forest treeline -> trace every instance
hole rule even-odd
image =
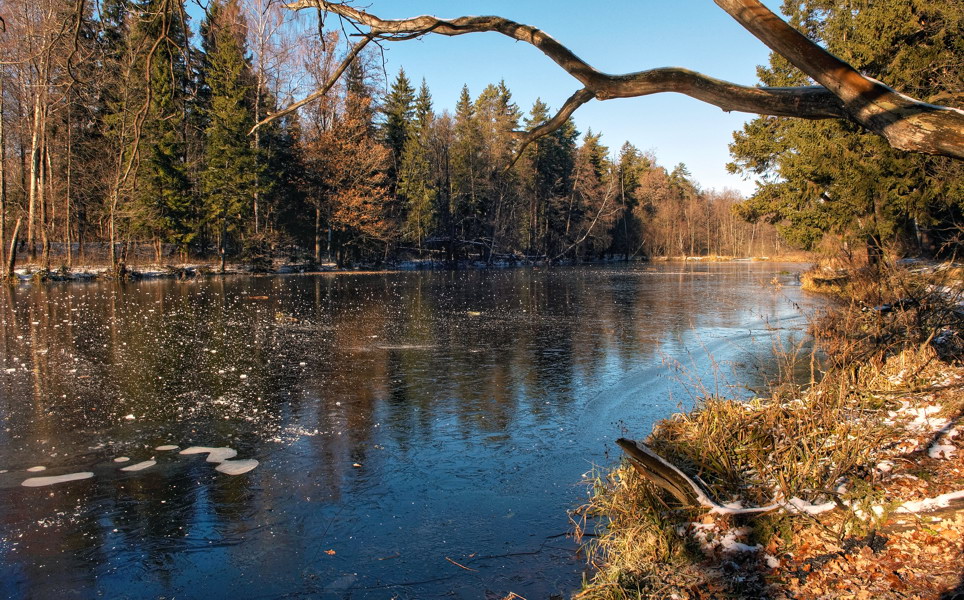
[[[539,100],[524,113],[504,83],[489,85],[474,96],[465,87],[453,110],[435,108],[427,84],[413,85],[402,69],[387,82],[378,55],[361,55],[324,98],[252,131],[252,126],[330,78],[346,52],[343,35],[297,19],[269,0],[213,0],[195,31],[182,0],[16,1],[5,3],[0,90],[0,253],[14,250],[48,268],[91,258],[117,264],[148,248],[157,262],[216,257],[254,261],[285,254],[345,264],[403,258],[575,260],[660,255],[751,255],[778,252],[781,244],[771,224],[746,224],[732,209],[741,198],[734,192],[701,191],[682,163],[669,171],[628,142],[613,154],[594,131],[579,133],[572,121],[519,152],[518,130],[539,125],[551,117],[550,108]]]

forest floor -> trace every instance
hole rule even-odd
[[[848,275],[845,282],[829,274],[842,301],[810,326],[820,349],[823,373],[804,386],[785,380],[775,381],[770,397],[743,402],[707,397],[696,410],[657,423],[645,444],[707,488],[723,510],[683,506],[625,460],[621,466],[595,475],[593,499],[576,513],[577,531],[597,531],[587,546],[594,573],[576,599],[671,598],[757,598],[790,599],[871,598],[964,599],[964,307],[961,303],[961,272],[953,269],[910,270],[895,266],[887,270]],[[772,507],[761,513],[747,513],[743,507]],[[783,356],[787,364],[810,356]]]

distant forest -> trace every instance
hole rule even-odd
[[[213,0],[196,32],[181,0],[102,0],[98,3],[53,0],[7,2],[6,33],[0,37],[0,253],[7,254],[16,235],[21,256],[48,268],[91,260],[116,264],[138,258],[164,263],[198,258],[255,261],[281,256],[346,265],[416,258],[573,261],[665,255],[762,255],[784,250],[773,224],[744,222],[733,207],[742,200],[735,192],[702,191],[682,164],[668,170],[628,142],[613,154],[596,131],[579,132],[572,121],[519,152],[517,130],[535,127],[551,118],[550,108],[540,100],[523,112],[504,83],[491,84],[474,96],[465,86],[453,111],[435,108],[428,85],[411,82],[402,70],[386,79],[379,54],[363,55],[349,67],[331,93],[250,133],[254,125],[328,79],[344,55],[344,35],[296,19],[268,0]]]

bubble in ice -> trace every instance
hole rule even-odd
[[[148,468],[153,466],[157,464],[155,460],[148,460],[124,467],[119,470],[129,472],[140,471]]]
[[[61,475],[40,477],[32,477],[23,481],[21,485],[27,487],[41,487],[61,483],[85,479],[93,477],[93,472],[79,472]]]
[[[161,451],[170,451],[177,450],[179,446],[170,444],[166,445],[157,446],[154,450]]]
[[[113,462],[120,463],[127,462],[131,460],[129,457],[123,456],[121,456],[114,459],[113,458]]]
[[[43,466],[36,466],[28,468],[27,467],[26,471],[31,472],[38,472],[46,470],[47,467]]]

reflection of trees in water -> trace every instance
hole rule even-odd
[[[275,534],[247,536],[245,555],[284,570],[284,561],[315,556],[341,505],[387,463],[419,459],[421,452],[458,451],[481,442],[503,440],[549,423],[576,422],[590,392],[624,372],[659,361],[660,346],[697,327],[739,327],[748,320],[748,311],[774,311],[782,296],[765,292],[746,299],[758,276],[730,268],[726,277],[716,276],[717,266],[677,267],[681,275],[645,276],[645,266],[632,269],[577,269],[220,279],[196,282],[161,281],[5,288],[0,300],[4,331],[0,343],[7,365],[13,355],[27,362],[27,370],[0,379],[9,432],[0,431],[0,453],[44,454],[50,446],[87,449],[101,441],[132,448],[168,443],[229,446],[263,463],[250,477],[219,476],[201,457],[169,457],[155,468],[136,474],[107,476],[102,468],[92,482],[75,484],[78,496],[59,496],[37,508],[20,489],[8,497],[24,504],[0,516],[4,531],[19,529],[40,510],[81,510],[74,524],[51,528],[44,543],[27,543],[8,554],[11,564],[58,561],[78,579],[92,578],[98,566],[126,555],[164,571],[174,569],[173,554],[216,539],[230,543],[251,530],[274,529]],[[112,458],[110,446],[83,458],[94,461]],[[43,575],[39,569],[24,576],[33,581]],[[59,555],[44,549],[60,543]],[[400,474],[418,473],[419,464]]]

